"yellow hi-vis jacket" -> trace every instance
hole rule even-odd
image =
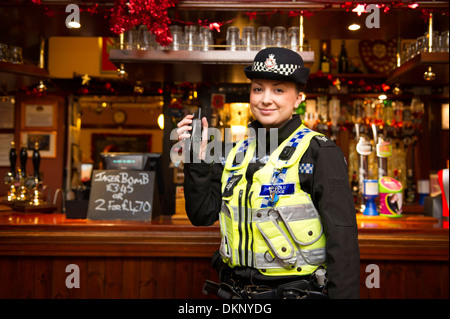
[[[223,260],[231,267],[239,266],[256,268],[263,274],[268,276],[309,275],[320,265],[324,265],[326,254],[325,246],[326,240],[319,215],[311,200],[310,195],[300,189],[299,172],[299,161],[309,146],[312,138],[321,133],[314,132],[302,125],[272,153],[264,166],[253,175],[252,181],[246,181],[246,172],[248,164],[255,160],[256,138],[251,138],[238,142],[228,155],[222,177],[222,205],[220,215],[220,225],[222,237],[220,251]]]

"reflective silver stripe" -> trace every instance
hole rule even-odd
[[[265,222],[270,220],[274,220],[283,223],[293,239],[295,243],[295,256],[285,260],[281,259],[269,244],[271,239],[267,240],[262,232],[261,232],[269,248],[276,257],[269,260],[267,253],[263,254],[255,254],[255,267],[261,269],[282,267],[288,269],[295,267],[300,267],[303,265],[319,265],[325,263],[326,253],[326,248],[310,249],[305,249],[300,246],[308,246],[320,239],[324,231],[322,226],[320,234],[315,234],[314,239],[309,243],[303,243],[298,240],[289,225],[289,222],[301,220],[318,220],[321,226],[319,215],[311,201],[309,203],[297,205],[277,207],[276,209],[270,208],[252,209],[253,223]]]
[[[301,245],[306,246],[310,245],[316,242],[321,236],[323,232],[323,228],[320,222],[320,233],[315,235],[310,241],[306,242],[300,241],[291,227],[290,223],[298,220],[315,219],[320,221],[318,212],[312,204],[304,204],[306,205],[290,206],[286,206],[278,208],[277,209],[281,218],[289,233],[296,243]]]
[[[224,203],[226,202],[222,202],[221,209],[221,213],[222,213],[228,217],[231,218],[231,216],[228,206]]]
[[[326,259],[326,248],[317,248],[319,249],[310,250],[300,249],[300,251],[304,260],[305,260],[307,264],[312,265],[320,265],[324,263]]]
[[[319,216],[317,211],[312,204],[308,203],[309,204],[302,204],[289,206],[285,206],[273,208],[268,207],[266,208],[256,208],[252,210],[252,214],[253,222],[261,222],[269,220],[269,215],[276,214],[273,212],[269,212],[274,210],[279,212],[279,214],[282,214],[284,219],[290,221],[319,218]]]
[[[310,219],[318,218],[319,215],[313,204],[309,203],[307,204],[303,204],[288,206],[277,207],[276,210],[284,217],[282,217],[284,221],[289,220],[287,221],[292,221]]]
[[[297,249],[296,255],[288,260],[283,261],[273,257],[268,252],[264,253],[254,253],[255,263],[255,268],[260,269],[277,269],[281,267],[287,269],[291,269],[304,266],[313,265],[319,265],[325,263],[326,253],[326,248],[320,248],[312,250],[302,250],[300,253]],[[308,260],[304,260],[306,256]]]
[[[291,249],[291,253],[287,256],[284,258],[280,256],[272,241],[272,238],[268,237],[268,236],[261,227],[259,222],[255,224],[263,237],[267,245],[276,256],[278,258],[281,260],[285,261],[290,259],[293,255],[295,251],[294,247],[289,239],[287,235],[280,227],[273,216],[269,216],[269,219],[272,224],[279,232],[284,238],[284,239],[289,245]]]
[[[220,223],[222,237],[225,237],[227,239],[221,241],[221,246],[219,250],[221,255],[229,259],[232,264],[236,264],[242,265],[245,259],[245,255],[242,255],[243,261],[239,260],[241,255],[237,249],[233,249],[232,245],[229,241],[226,230],[226,222],[224,218],[221,218]],[[221,208],[221,214],[234,221],[232,221],[236,226],[239,221],[239,216],[238,207],[232,206],[231,207],[225,204],[223,200]],[[244,246],[242,250],[242,254],[246,253],[248,257],[248,262],[251,266],[253,262],[253,253]],[[248,216],[247,220],[251,222],[251,214],[250,210],[247,211]],[[247,227],[248,225],[242,222],[242,227]],[[231,240],[239,240],[239,238],[231,238]],[[234,254],[230,252],[234,250]],[[230,208],[233,212],[231,214]],[[236,257],[233,258],[233,254]]]
[[[227,206],[223,203],[222,202],[222,207],[220,215],[219,214],[220,220],[220,228],[222,236],[221,245],[219,251],[222,256],[228,259],[232,259],[231,248],[232,250],[227,234],[227,227],[226,223],[225,218],[231,218],[230,213]]]
[[[288,269],[291,269],[295,267],[307,265],[307,264],[302,258],[298,258],[295,256],[288,260],[283,261],[276,258],[270,260],[270,256],[269,252],[264,253],[258,253],[254,254],[255,262],[255,269],[278,269],[281,267]]]
[[[228,259],[232,259],[231,248],[228,243],[228,241],[226,235],[222,237],[221,243],[219,251],[222,256]]]

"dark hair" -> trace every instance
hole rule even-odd
[[[298,91],[298,93],[304,92],[306,86],[302,84],[296,83],[295,82],[296,86],[296,90]]]

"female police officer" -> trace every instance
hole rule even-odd
[[[252,65],[244,69],[246,76],[251,79],[250,108],[256,120],[248,126],[259,132],[265,127],[267,134],[239,141],[226,156],[224,163],[185,163],[184,169],[185,179],[184,185],[187,215],[194,225],[210,225],[220,219],[222,239],[220,250],[213,258],[213,266],[218,270],[221,283],[217,288],[222,291],[230,287],[230,296],[254,298],[297,298],[312,297],[327,293],[329,298],[359,298],[359,252],[355,211],[348,180],[346,163],[341,150],[328,138],[305,127],[299,117],[292,112],[301,103],[301,93],[309,75],[309,69],[304,67],[302,58],[294,51],[282,48],[267,48],[258,52]],[[179,122],[177,131],[180,140],[189,137],[193,116],[189,115]],[[276,150],[263,156],[258,156],[261,143],[274,143],[278,144]],[[327,288],[313,280],[318,269],[326,268]],[[278,141],[270,141],[269,129],[278,129]],[[204,131],[208,126],[207,119],[203,117],[202,124]],[[205,143],[203,143],[200,159],[205,157]]]

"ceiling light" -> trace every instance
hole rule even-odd
[[[394,87],[392,91],[395,95],[399,95],[403,93],[403,92],[400,88],[399,84],[397,83],[395,87]]]
[[[80,20],[80,10],[77,4],[70,4],[66,6],[66,8],[65,12],[70,14],[66,17],[66,21],[65,21],[67,29],[68,28],[79,28],[81,27]]]
[[[157,121],[158,125],[162,131],[164,128],[164,115],[162,113],[158,116]]]
[[[144,86],[143,88],[142,83],[141,81],[136,81],[136,83],[133,90],[135,92],[133,93],[139,94],[143,94],[144,90]]]
[[[441,113],[442,123],[441,123],[443,131],[444,130],[448,130],[449,128],[449,103],[447,103],[441,105]]]
[[[426,81],[433,81],[435,79],[436,75],[433,71],[431,66],[428,66],[428,67],[427,71],[425,71],[423,76]]]
[[[69,22],[68,22],[67,26],[70,28],[80,28],[81,26],[81,24],[79,22],[75,21],[71,21]]]
[[[360,29],[360,25],[355,23],[354,23],[350,25],[349,24],[348,29],[351,31],[355,31]]]
[[[45,81],[40,80],[37,86],[36,85],[36,89],[38,93],[42,93],[48,90],[47,89],[47,88],[44,82]]]
[[[124,65],[122,62],[119,69],[117,69],[117,73],[119,77],[119,78],[124,79],[128,78],[126,77],[128,76],[126,71],[125,70]]]

